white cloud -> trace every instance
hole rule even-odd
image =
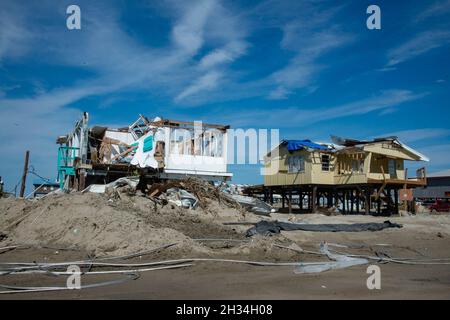
[[[193,100],[191,96],[196,95],[203,91],[209,92],[213,88],[217,87],[218,82],[224,75],[231,72],[227,69],[227,64],[231,63],[246,53],[248,44],[244,39],[246,35],[246,30],[242,22],[228,10],[220,2],[214,2],[214,6],[207,12],[203,10],[204,14],[201,19],[204,29],[202,32],[204,39],[215,45],[215,48],[210,50],[202,57],[193,71],[195,79],[184,88],[175,98],[175,102],[180,102],[187,99]],[[190,19],[190,15],[189,11],[195,9],[188,9],[186,16]],[[198,44],[197,51],[201,46],[200,41],[193,41]],[[203,2],[199,2],[198,5],[203,6]],[[178,28],[177,25],[174,30]]]
[[[385,136],[397,136],[401,140],[407,143],[433,139],[437,138],[441,138],[450,136],[450,129],[440,128],[423,128],[419,129],[404,130],[388,133],[382,134]]]
[[[388,110],[405,103],[419,99],[426,95],[425,93],[415,93],[408,90],[402,90],[395,89],[383,91],[377,95],[356,101],[332,107],[318,108],[309,108],[293,107],[280,109],[262,110],[254,110],[245,112],[241,112],[235,116],[222,116],[227,123],[231,123],[234,126],[267,126],[271,127],[274,123],[278,123],[282,127],[302,127],[323,121],[366,114],[370,112]]]
[[[441,170],[448,169],[449,165],[448,160],[450,156],[450,144],[435,144],[437,145],[425,146],[419,151],[431,159],[429,165],[436,170]]]
[[[219,65],[232,62],[239,57],[246,53],[247,45],[244,41],[234,41],[229,43],[222,48],[216,49],[202,57],[199,63],[199,67],[206,69]]]
[[[419,21],[433,17],[434,17],[446,14],[450,12],[450,0],[444,0],[440,1],[435,2],[420,13],[417,17],[417,21]]]
[[[125,90],[158,91],[170,96],[182,98],[191,95],[200,95],[202,90],[208,91],[214,89],[225,70],[218,71],[206,68],[201,71],[193,56],[206,42],[212,47],[227,49],[228,58],[234,59],[245,50],[243,42],[239,42],[239,38],[226,41],[215,37],[216,27],[228,20],[227,16],[222,20],[216,17],[213,25],[207,28],[206,23],[220,8],[215,1],[200,1],[195,4],[189,3],[188,10],[177,11],[169,6],[168,11],[173,10],[174,22],[169,44],[159,48],[150,47],[139,42],[131,35],[125,32],[120,22],[119,11],[104,3],[97,3],[83,6],[83,17],[82,29],[78,32],[68,32],[65,28],[58,25],[44,23],[38,31],[34,26],[35,19],[22,19],[19,11],[10,12],[5,20],[3,10],[0,24],[7,22],[10,27],[0,29],[1,35],[8,35],[0,40],[0,59],[21,57],[31,63],[73,67],[88,71],[89,76],[61,87],[47,90],[21,98],[7,98],[4,94],[0,95],[0,147],[4,153],[2,165],[11,177],[20,173],[20,161],[26,148],[30,150],[32,162],[43,175],[54,177],[56,148],[54,143],[57,135],[64,134],[71,130],[75,120],[80,116],[81,111],[67,106],[87,97],[125,91]],[[55,15],[64,21],[64,12],[57,12],[53,3],[45,2],[28,6],[25,12],[39,11],[41,21],[54,21]],[[225,64],[212,56],[206,60],[205,65],[215,66]],[[31,30],[31,36],[23,36],[22,30]],[[40,42],[38,46],[31,45],[36,37]],[[191,82],[193,75],[200,75],[196,81]],[[15,34],[21,38],[14,38]],[[65,79],[64,83],[71,83]]]
[[[328,66],[316,61],[330,51],[344,46],[351,42],[354,37],[346,33],[342,32],[338,26],[332,25],[330,21],[340,8],[336,8],[326,11],[318,11],[315,7],[309,9],[307,12],[309,19],[305,18],[291,21],[283,27],[283,37],[280,46],[286,50],[294,52],[294,57],[290,60],[286,66],[272,74],[271,78],[278,86],[269,93],[269,99],[283,99],[287,98],[288,93],[300,88],[317,87],[314,82],[319,73]]]
[[[205,0],[194,2],[189,6],[184,14],[180,18],[172,30],[172,36],[175,43],[183,50],[191,54],[195,54],[202,46],[204,41],[204,28],[208,18],[213,10],[215,9],[216,3],[215,1]]]
[[[443,31],[435,30],[433,31],[428,31],[421,33],[404,43],[388,52],[388,62],[387,66],[393,66],[408,60],[415,58],[432,50],[450,44],[450,31]]]
[[[0,11],[0,63],[6,57],[19,57],[26,53],[28,49],[27,43],[32,40],[32,35],[25,26],[26,14],[20,12],[20,8],[13,3],[9,2],[2,3],[2,8]]]
[[[269,94],[268,98],[272,100],[278,100],[287,99],[289,95],[291,92],[282,86],[278,86],[278,87],[271,91]]]
[[[189,96],[197,94],[201,91],[214,89],[217,85],[219,80],[222,76],[220,72],[212,71],[197,79],[194,83],[190,85],[185,89],[176,97],[176,101],[179,101]]]

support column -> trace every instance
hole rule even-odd
[[[365,214],[368,215],[370,214],[371,200],[371,193],[369,188],[365,193]]]
[[[381,199],[382,198],[378,197],[377,202],[377,212],[379,216],[381,213]]]
[[[360,212],[360,192],[358,189],[356,192],[356,213],[359,214]]]
[[[398,190],[396,187],[394,190],[395,209],[395,214],[399,215],[399,203]]]
[[[350,213],[353,214],[354,212],[354,191],[352,190],[350,190],[350,207],[351,205]]]
[[[26,185],[26,180],[28,171],[29,153],[31,153],[27,150],[25,154],[25,158],[24,163],[23,173],[21,182],[20,197],[23,198],[24,196]]]
[[[303,208],[303,198],[304,196],[302,191],[300,189],[298,192],[298,205],[300,210],[304,209]]]
[[[317,186],[313,186],[312,191],[312,196],[311,207],[311,211],[314,213],[316,211],[317,207],[317,202],[318,198],[317,193]]]
[[[293,190],[289,189],[289,200],[288,204],[289,208],[289,212],[291,215],[292,211],[292,191]]]
[[[342,192],[342,206],[343,214],[346,214],[346,192],[344,189]]]

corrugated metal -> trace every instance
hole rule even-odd
[[[438,186],[436,187],[416,188],[414,189],[413,194],[415,198],[450,198],[449,193],[450,195],[450,186]]]

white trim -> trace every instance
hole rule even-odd
[[[401,141],[397,139],[395,141],[402,147],[409,152],[417,156],[421,162],[422,161],[429,162],[430,160],[429,158],[419,152],[404,144]]]
[[[199,175],[204,175],[217,176],[232,177],[233,173],[228,172],[210,171],[193,170],[171,169],[164,169],[164,173],[171,174],[183,174],[190,175],[188,174]]]

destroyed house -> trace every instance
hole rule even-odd
[[[342,213],[359,213],[363,208],[367,215],[373,208],[380,215],[383,210],[387,213],[398,213],[399,207],[399,190],[403,190],[410,195],[411,188],[426,185],[425,167],[417,170],[415,177],[408,177],[408,171],[405,165],[405,161],[429,161],[427,157],[404,144],[396,137],[379,138],[371,140],[364,140],[344,139],[332,136],[333,143],[316,143],[309,140],[284,140],[264,157],[264,185],[246,189],[247,194],[263,196],[266,201],[273,203],[274,195],[280,196],[283,208],[288,204],[290,212],[294,201],[300,210],[315,211],[319,206],[332,207],[338,207]]]
[[[80,190],[93,183],[107,183],[124,176],[139,175],[150,178],[165,179],[179,179],[194,175],[210,181],[225,181],[231,178],[232,174],[227,171],[227,132],[228,126],[193,122],[169,120],[156,117],[151,120],[141,114],[138,119],[127,127],[121,128],[112,128],[101,126],[89,126],[89,114],[84,112],[82,118],[76,122],[73,132],[57,138],[58,150],[58,174],[61,187],[74,188]]]

